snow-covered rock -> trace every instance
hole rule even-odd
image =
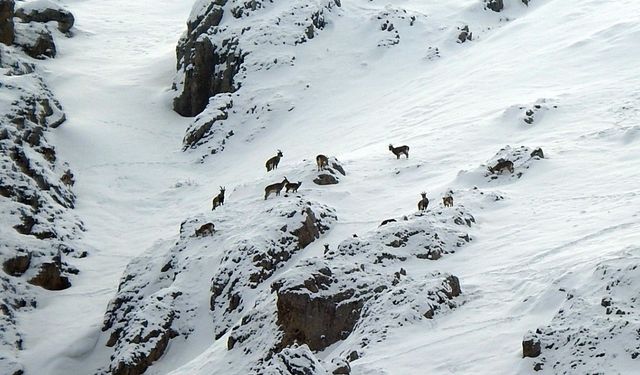
[[[562,304],[550,323],[528,333],[523,340],[523,357],[534,357],[526,360],[527,365],[542,374],[603,373],[633,373],[633,369],[637,369],[640,361],[640,264],[636,253],[624,253],[620,258],[602,262],[581,286],[573,290],[560,289],[566,293],[566,299]]]
[[[179,336],[186,340],[195,331],[195,321],[205,319],[211,336],[218,340],[251,308],[251,296],[255,290],[266,289],[265,282],[286,265],[296,255],[328,229],[336,219],[334,212],[328,207],[293,196],[265,202],[264,207],[257,211],[243,202],[228,202],[212,213],[187,220],[181,225],[179,241],[167,248],[155,248],[130,263],[123,277],[116,296],[109,305],[103,328],[108,334],[106,345],[115,349],[106,372],[117,374],[140,374],[164,353],[170,339]],[[196,231],[208,222],[215,223],[215,232],[208,236],[196,236]],[[210,298],[209,306],[211,313],[194,303],[203,299]]]
[[[30,284],[50,290],[61,290],[71,286],[70,277],[79,271],[68,263],[68,257],[81,257],[86,256],[76,242],[83,228],[82,223],[72,211],[76,197],[72,190],[73,175],[66,163],[58,158],[56,150],[47,139],[50,129],[60,126],[65,120],[65,115],[60,104],[43,80],[38,67],[14,47],[0,44],[0,220],[0,261],[5,276],[1,276],[3,292],[0,315],[3,333],[0,342],[0,372],[12,374],[22,371],[19,355],[22,345],[21,331],[18,327],[20,320],[20,311],[36,307],[37,292]],[[16,27],[15,43],[20,43],[26,32],[19,23]]]

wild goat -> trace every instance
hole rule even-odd
[[[316,156],[317,170],[320,171],[326,169],[324,168],[328,166],[328,160],[327,156],[320,154]]]
[[[280,160],[283,156],[282,152],[278,149],[277,155],[267,160],[266,164],[265,164],[267,171],[276,170]]]
[[[208,223],[203,225],[199,228],[195,230],[195,236],[198,237],[210,236],[211,235],[215,232],[215,227],[213,223]]]
[[[395,147],[391,144],[389,144],[389,149],[392,153],[396,155],[397,159],[399,159],[401,155],[403,155],[404,154],[408,159],[409,155],[409,146],[403,145],[404,146]]]
[[[427,197],[426,196],[426,192],[422,192],[421,194],[422,198],[418,203],[418,209],[419,211],[423,211],[427,210],[429,203],[429,201]]]
[[[212,203],[212,211],[216,209],[219,206],[224,205],[224,203],[225,187],[220,186],[220,190],[219,194],[215,197],[213,198]]]
[[[496,165],[487,169],[493,174],[498,173],[502,173],[502,171],[507,170],[511,173],[513,173],[514,169],[513,162],[500,158],[502,159],[499,159]]]
[[[453,205],[453,197],[450,195],[446,196],[445,196],[441,199],[443,199],[443,203],[445,207],[452,207]]]
[[[290,191],[294,193],[296,193],[299,187],[301,186],[302,182],[300,181],[296,183],[288,182],[286,183],[285,188],[287,193]]]
[[[278,196],[279,196],[281,191],[284,187],[289,182],[285,176],[284,179],[281,183],[276,183],[269,185],[265,188],[265,199],[264,197],[265,201],[271,193],[275,193],[277,197]]]

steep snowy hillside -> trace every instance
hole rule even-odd
[[[59,240],[88,250],[88,257],[77,260],[71,289],[40,297],[38,308],[10,314],[12,334],[23,337],[9,361],[30,374],[426,374],[635,373],[640,364],[640,189],[640,100],[635,48],[640,32],[640,4],[634,1],[558,0],[453,0],[439,3],[415,0],[216,0],[139,2],[83,0],[66,4],[76,17],[73,38],[60,40],[57,59],[42,62],[44,77],[64,106],[68,121],[50,138],[74,174],[75,216],[63,211],[65,221],[87,231]],[[317,154],[328,156],[327,169],[316,166]],[[398,158],[389,146],[409,146]],[[275,157],[277,168],[265,168],[267,160]],[[5,277],[18,286],[25,278]]]

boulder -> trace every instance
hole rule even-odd
[[[485,0],[486,9],[487,8],[495,12],[501,12],[504,8],[504,4],[503,0]]]
[[[534,338],[530,338],[523,340],[522,344],[523,354],[523,358],[529,357],[532,358],[538,357],[541,353],[541,348],[540,341]]]
[[[75,21],[74,16],[68,11],[60,7],[56,4],[50,1],[44,0],[39,0],[41,1],[26,3],[23,7],[19,8],[15,11],[15,16],[26,23],[34,22],[45,23],[53,21],[57,22],[59,30],[64,33],[68,33],[73,26]]]
[[[313,181],[315,183],[319,185],[329,185],[336,184],[338,183],[338,179],[332,175],[327,173],[322,173],[317,176]]]

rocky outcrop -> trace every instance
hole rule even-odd
[[[470,171],[465,170],[458,172],[458,179],[466,181],[472,180],[475,185],[479,181],[487,185],[492,185],[498,183],[508,183],[517,181],[523,177],[527,171],[542,160],[540,156],[541,148],[531,148],[526,146],[514,147],[507,145],[501,149],[491,158],[485,163]]]
[[[247,77],[257,72],[295,63],[295,58],[288,47],[307,42],[326,26],[325,14],[339,6],[340,2],[335,0],[306,1],[301,3],[286,3],[282,1],[204,0],[197,3],[187,23],[187,30],[180,40],[176,49],[177,61],[177,75],[173,87],[177,92],[173,104],[175,111],[184,116],[198,116],[184,137],[183,150],[195,149],[207,144],[207,156],[223,151],[226,142],[234,133],[240,119],[228,120],[231,114],[254,117],[264,122],[267,112],[291,110],[293,105],[270,96],[243,94],[239,91]],[[284,57],[274,58],[274,53]]]
[[[523,357],[534,370],[542,370],[547,373],[616,373],[640,361],[640,312],[638,308],[640,301],[640,266],[637,262],[637,251],[635,255],[625,252],[618,257],[600,264],[589,278],[581,277],[577,290],[559,289],[566,294],[566,298],[549,324],[528,332],[523,340]]]
[[[293,349],[298,353],[298,358],[307,364],[307,374],[350,374],[349,361],[363,357],[370,345],[384,341],[391,331],[427,319],[434,319],[457,306],[456,298],[462,293],[458,277],[442,272],[409,272],[402,267],[404,261],[425,259],[415,255],[437,248],[442,255],[453,253],[455,249],[471,239],[463,230],[475,222],[463,206],[458,206],[459,212],[454,213],[434,210],[422,215],[412,215],[403,220],[392,222],[365,235],[349,238],[336,247],[326,249],[323,256],[305,259],[294,268],[278,277],[271,285],[271,293],[262,292],[253,305],[229,332],[227,346],[228,350],[241,352],[255,364],[242,373],[263,374],[280,368],[282,355]],[[332,357],[320,362],[313,353],[323,350],[331,346]],[[478,192],[474,190],[468,193],[474,195]]]
[[[27,55],[37,59],[52,58],[56,56],[56,47],[52,35],[45,25],[34,23],[26,23],[28,24],[17,23],[15,26],[15,44],[21,46]]]
[[[317,176],[313,180],[313,182],[319,185],[329,185],[338,184],[341,177],[346,175],[345,171],[338,159],[334,157],[330,157],[328,162],[328,166],[324,168],[322,172],[318,172]]]
[[[210,311],[206,319],[212,319],[214,336],[217,340],[249,310],[250,296],[256,290],[269,288],[264,283],[328,228],[336,219],[332,209],[294,196],[268,202],[271,206],[258,213],[244,203],[231,201],[221,210],[217,210],[203,217],[196,217],[182,222],[179,241],[167,249],[153,249],[128,265],[116,296],[110,303],[105,316],[103,330],[107,336],[107,345],[113,349],[110,364],[101,371],[117,374],[141,374],[164,353],[172,339],[179,336],[187,340],[194,332],[195,313],[202,312],[194,301],[210,298]],[[195,231],[214,223],[216,231],[204,237],[194,235]],[[208,289],[193,286],[211,284],[211,295],[196,294]]]
[[[0,43],[7,45],[12,45],[15,37],[14,30],[14,25],[13,21],[14,13],[14,0],[0,0]]]
[[[86,252],[77,249],[77,240],[83,228],[81,222],[71,211],[75,203],[75,196],[71,188],[72,174],[69,168],[58,156],[55,148],[48,141],[50,129],[61,125],[66,120],[61,106],[46,85],[39,72],[39,68],[15,46],[37,39],[37,30],[41,30],[45,25],[13,23],[14,19],[0,19],[0,33],[15,32],[15,36],[3,41],[14,45],[0,44],[0,100],[3,110],[0,116],[0,220],[3,224],[0,228],[0,262],[3,268],[0,277],[3,291],[0,306],[0,372],[19,375],[23,370],[19,358],[22,347],[22,339],[17,327],[20,320],[20,311],[36,307],[36,287],[51,290],[67,289],[71,284],[71,276],[79,271],[67,263],[69,258],[86,256]],[[2,1],[0,5],[1,13],[5,15],[14,2]]]
[[[75,20],[72,13],[52,2],[47,0],[41,0],[21,4],[23,5],[15,11],[15,16],[25,23],[37,22],[38,23],[45,23],[53,21],[57,22],[59,30],[63,33],[69,33],[74,24]]]

